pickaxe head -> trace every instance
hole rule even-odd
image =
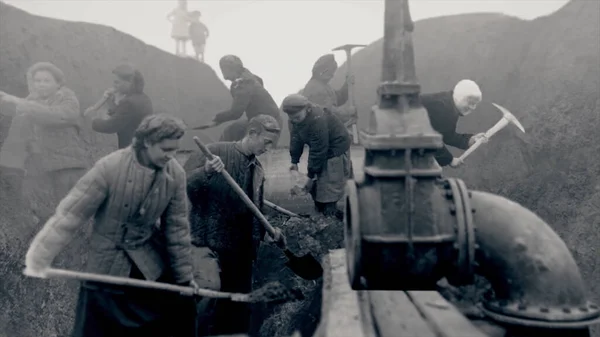
[[[502,112],[503,116],[504,119],[513,124],[518,128],[524,133],[525,133],[525,129],[513,114],[505,108],[497,104],[493,103],[492,104]]]
[[[343,50],[347,52],[348,53],[350,53],[353,48],[360,47],[365,47],[368,45],[360,44],[346,44],[332,49],[332,51],[336,51]]]

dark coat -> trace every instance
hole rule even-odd
[[[116,133],[118,137],[118,147],[121,149],[130,145],[134,136],[136,130],[142,120],[153,113],[153,108],[151,100],[144,92],[130,94],[121,100],[118,104],[110,106],[108,110],[109,117],[105,119],[98,118],[93,120],[92,127],[96,132],[111,134]],[[109,105],[113,102],[109,100]]]
[[[240,78],[233,81],[231,85],[230,90],[233,100],[230,109],[219,113],[215,116],[214,121],[218,123],[222,123],[239,119],[245,112],[248,120],[261,114],[273,116],[280,124],[282,119],[279,108],[272,97],[264,87],[261,78],[253,74],[245,69]]]
[[[473,134],[462,134],[455,132],[460,115],[454,103],[452,91],[443,92],[421,95],[421,103],[428,112],[430,122],[433,128],[443,136],[443,143],[465,150],[470,146],[468,143]],[[445,145],[444,147],[435,152],[435,157],[441,167],[449,165],[454,157]]]
[[[194,246],[206,246],[218,252],[225,252],[232,253],[241,252],[248,254],[256,251],[258,245],[264,236],[265,229],[220,173],[207,174],[204,168],[206,157],[198,151],[190,157],[184,167],[188,175],[187,193],[191,204],[190,221],[192,228],[192,238]],[[207,146],[213,154],[219,156],[223,162],[227,171],[260,210],[263,205],[264,181],[264,174],[261,163],[253,156],[247,156],[240,151],[238,143],[228,142],[217,142]]]
[[[350,136],[341,120],[333,113],[327,109],[316,105],[312,105],[307,108],[307,116],[301,123],[289,123],[291,136],[290,141],[290,154],[292,163],[296,165],[299,161],[304,149],[304,145],[308,145],[310,149],[308,161],[308,176],[312,178],[321,172],[328,159],[340,156],[348,151],[351,143]]]

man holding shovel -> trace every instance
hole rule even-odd
[[[262,166],[257,157],[266,152],[279,137],[281,129],[278,122],[272,116],[260,115],[249,120],[246,133],[242,140],[235,142],[218,142],[206,146],[213,156],[211,161],[202,152],[193,153],[184,166],[188,176],[187,192],[192,205],[190,216],[192,228],[193,245],[201,247],[208,247],[218,255],[222,291],[246,293],[252,291],[252,271],[258,248],[265,235],[265,229],[260,222],[220,172],[226,170],[247,196],[259,209],[263,206],[264,174]],[[217,303],[213,334],[247,333],[249,328],[251,312],[247,305],[224,300]],[[278,235],[283,242],[283,236]]]
[[[312,195],[317,211],[326,216],[336,216],[341,218],[342,214],[337,208],[336,204],[343,196],[347,179],[352,178],[352,165],[349,151],[351,142],[349,133],[344,125],[336,115],[327,109],[313,104],[304,96],[297,94],[288,95],[283,101],[282,110],[289,115],[290,139],[290,148],[291,164],[290,171],[298,171],[298,164],[303,152],[305,144],[309,146],[308,169],[308,180],[304,189]]]
[[[485,133],[471,134],[460,134],[456,132],[456,128],[459,118],[469,115],[473,111],[482,100],[482,94],[478,85],[473,81],[464,79],[459,82],[452,91],[443,92],[421,95],[421,103],[428,112],[431,125],[438,132],[442,134],[444,143],[461,149],[466,150],[481,138],[481,142],[488,142]],[[436,152],[435,157],[439,165],[444,166],[459,167],[463,162],[456,157],[444,146]]]
[[[184,123],[168,114],[146,116],[136,130],[133,144],[110,154],[99,160],[59,204],[56,211],[33,240],[26,256],[26,275],[43,278],[52,276],[50,266],[55,257],[73,238],[79,227],[94,219],[86,270],[93,274],[162,282],[197,287],[193,280],[192,249],[188,216],[185,172],[173,157],[184,134]],[[195,301],[191,298],[167,292],[86,281],[81,284],[73,333],[74,337],[111,336],[195,336]]]

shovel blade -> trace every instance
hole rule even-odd
[[[300,277],[307,280],[314,280],[322,277],[323,273],[323,269],[320,263],[316,259],[315,257],[310,254],[305,255],[300,257],[296,256],[288,250],[286,250],[285,253],[288,259],[286,266],[295,274]]]

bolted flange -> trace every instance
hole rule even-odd
[[[455,273],[447,276],[448,281],[455,285],[471,284],[474,280],[475,254],[476,247],[475,236],[475,228],[472,216],[472,209],[468,190],[465,184],[462,180],[454,178],[448,178],[443,186],[448,186],[445,192],[446,197],[453,202],[449,210],[456,220],[456,240],[455,244],[456,250]]]
[[[346,193],[344,219],[345,243],[346,248],[347,272],[350,284],[353,290],[360,290],[364,289],[362,282],[362,239],[360,225],[359,203],[358,196],[357,182],[353,180],[349,180],[346,184]]]

